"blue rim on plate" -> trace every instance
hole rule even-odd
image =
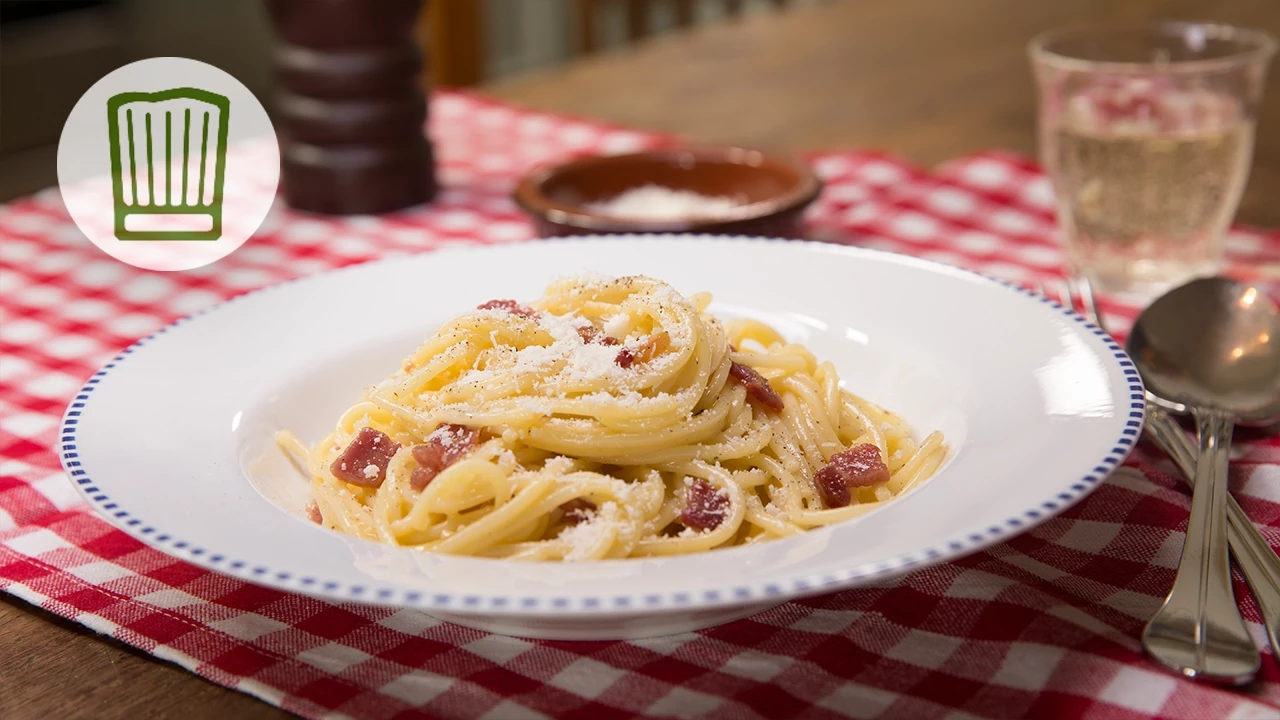
[[[959,558],[1025,531],[1077,502],[1123,463],[1141,435],[1146,406],[1144,386],[1131,358],[1109,334],[1071,309],[1020,285],[943,263],[878,249],[838,246],[859,254],[892,256],[897,261],[962,274],[1015,291],[1019,295],[1051,306],[1101,340],[1120,365],[1129,393],[1128,419],[1113,448],[1098,460],[1093,470],[1061,490],[1054,498],[981,532],[958,537],[913,553],[835,573],[794,577],[785,582],[768,582],[697,593],[675,592],[638,595],[555,597],[456,594],[411,590],[393,586],[343,583],[262,566],[204,549],[137,517],[111,500],[80,461],[77,446],[78,419],[99,385],[137,349],[174,328],[240,300],[275,289],[348,270],[396,260],[385,258],[318,272],[249,291],[182,318],[133,343],[96,371],[77,393],[64,414],[58,441],[60,459],[77,490],[99,514],[123,531],[150,546],[214,572],[281,589],[364,603],[430,610],[489,610],[512,614],[577,612],[602,613],[724,607],[774,601],[838,590],[853,581],[903,574],[924,561],[941,562]],[[714,240],[833,247],[831,243],[745,236],[715,236]],[[469,246],[425,251],[435,255],[476,250]],[[573,244],[584,238],[533,241],[545,244]],[[661,236],[636,234],[622,237],[641,239]]]

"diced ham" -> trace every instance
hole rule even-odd
[[[615,358],[615,363],[626,370],[636,363],[646,363],[656,358],[670,346],[670,336],[663,330],[650,335],[634,349],[625,347],[620,350]]]
[[[686,492],[686,506],[680,515],[680,520],[686,527],[699,531],[709,531],[719,526],[729,514],[730,502],[728,497],[720,493],[717,489],[704,479],[696,478],[688,486]]]
[[[730,371],[730,376],[742,383],[745,387],[750,398],[770,409],[776,411],[781,411],[784,407],[783,399],[772,387],[768,380],[751,367],[732,361]]]
[[[440,471],[427,466],[419,466],[412,471],[410,477],[410,483],[412,488],[418,491],[425,489]],[[426,446],[417,446],[421,448]]]
[[[592,344],[591,343],[613,346],[620,344],[620,341],[604,333],[604,332],[592,325],[585,325],[577,328],[577,331],[584,343]]]
[[[820,497],[828,508],[844,507],[851,503],[853,488],[864,487],[886,482],[890,479],[890,473],[877,446],[870,443],[862,443],[833,455],[828,463],[814,475],[814,483]]]
[[[335,478],[362,487],[377,488],[385,480],[387,464],[400,448],[399,444],[395,442],[386,434],[366,426],[359,431],[356,436],[343,452],[331,463],[330,470]]]
[[[410,485],[415,490],[421,491],[441,472],[475,448],[479,442],[480,433],[478,429],[452,424],[446,424],[440,426],[428,436],[426,442],[413,447],[411,453],[418,465],[410,475]]]
[[[323,524],[323,518],[316,502],[307,503],[305,510],[308,518],[314,523],[319,524]]]
[[[564,520],[567,524],[576,525],[590,518],[591,514],[595,512],[596,506],[591,502],[582,498],[577,498],[561,504],[559,507],[564,513]]]
[[[537,319],[538,313],[532,309],[513,300],[507,299],[498,299],[489,301],[478,306],[478,309],[497,309],[504,310],[512,314],[531,319]]]

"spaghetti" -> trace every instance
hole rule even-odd
[[[492,301],[445,324],[388,379],[370,388],[338,421],[335,430],[310,448],[286,431],[277,437],[281,446],[305,464],[314,490],[313,518],[332,529],[363,538],[443,553],[531,560],[581,560],[682,554],[779,538],[853,517],[880,506],[935,473],[947,453],[942,436],[935,431],[918,444],[901,418],[844,390],[834,367],[757,320],[721,321],[707,314],[708,294],[685,298],[661,281],[637,276],[615,279],[579,278],[555,282],[529,307],[508,300]]]

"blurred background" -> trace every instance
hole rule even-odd
[[[82,92],[108,72],[135,59],[171,55],[187,57],[214,64],[240,79],[269,106],[272,82],[271,58],[273,34],[261,0],[0,0],[0,201],[55,184],[55,145],[67,114]],[[430,0],[419,22],[419,35],[430,56],[424,82],[440,86],[471,86],[567,61],[578,55],[613,50],[648,36],[772,9],[781,4],[775,0],[587,0]],[[821,0],[791,0],[790,5],[803,5]]]
[[[765,0],[429,0],[415,30],[429,58],[423,84],[479,88],[518,103],[683,134],[697,140],[790,148],[879,147],[927,165],[991,146],[1034,154],[1035,97],[1025,52],[1026,41],[1040,31],[1068,23],[1168,19],[1215,20],[1280,32],[1280,1],[1272,0]],[[143,57],[177,55],[209,62],[238,77],[271,108],[273,34],[261,0],[0,0],[0,202],[54,184],[55,145],[65,117],[82,92],[113,68]],[[1280,209],[1264,211],[1259,187],[1280,188],[1280,102],[1280,73],[1273,69],[1260,118],[1254,175],[1243,205],[1241,221],[1280,225]],[[628,87],[617,87],[616,76],[597,69],[689,33],[708,35],[705,42]],[[789,29],[786,16],[835,2],[846,6],[818,36]],[[788,109],[795,93],[808,94],[801,118]],[[751,31],[716,36],[722,27],[747,24]],[[797,121],[808,128],[803,139],[787,129]]]

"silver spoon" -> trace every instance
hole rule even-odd
[[[1243,622],[1232,592],[1226,536],[1227,471],[1231,436],[1236,419],[1258,421],[1280,416],[1280,309],[1256,288],[1224,278],[1203,278],[1179,287],[1159,298],[1141,314],[1129,337],[1128,350],[1154,400],[1176,410],[1183,405],[1196,417],[1200,448],[1191,512],[1179,568],[1171,593],[1143,631],[1144,648],[1159,661],[1189,677],[1238,685],[1251,681],[1260,668],[1260,656]]]
[[[1280,663],[1280,558],[1234,499],[1227,495],[1227,537],[1232,557],[1242,571],[1255,599],[1267,631],[1275,660]],[[1162,451],[1169,455],[1182,472],[1183,480],[1192,488],[1196,476],[1197,448],[1188,438],[1177,421],[1152,399],[1149,390],[1144,432]],[[1055,295],[1074,307],[1073,298],[1080,297],[1080,313],[1101,329],[1107,331],[1090,283],[1085,277],[1068,276],[1065,282],[1065,291],[1058,291]],[[1040,290],[1042,295],[1051,296],[1043,285]]]

